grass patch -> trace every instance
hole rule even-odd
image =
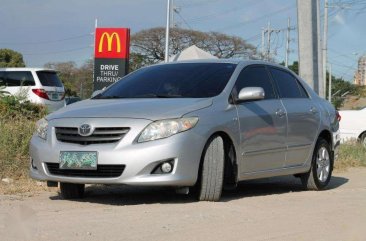
[[[29,165],[29,143],[32,135],[35,129],[35,122],[39,119],[46,115],[46,108],[42,106],[20,101],[11,96],[0,98],[0,178],[9,177],[16,179],[26,178]]]
[[[342,143],[340,147],[338,159],[335,162],[335,166],[333,167],[337,170],[346,170],[347,168],[354,167],[366,167],[366,148],[361,145],[362,144],[356,143]]]

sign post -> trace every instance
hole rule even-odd
[[[94,91],[102,89],[114,83],[119,80],[128,73],[129,54],[130,34],[130,30],[127,28],[96,28],[95,37],[95,48],[94,71]]]

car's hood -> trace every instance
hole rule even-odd
[[[205,108],[212,105],[212,98],[198,99],[190,99],[186,98],[182,99],[164,99],[158,98],[156,99],[113,99],[105,100],[101,99],[81,101],[61,109],[47,116],[48,120],[64,118],[104,118],[108,117],[113,118],[133,118],[154,120],[174,118],[180,117],[187,113],[200,109]]]

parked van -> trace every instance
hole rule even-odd
[[[65,89],[57,74],[54,70],[38,68],[0,68],[0,86],[5,86],[4,90],[8,92],[13,95],[26,95],[27,99],[28,100],[33,103],[46,105],[49,111],[52,112],[57,110],[65,106]]]

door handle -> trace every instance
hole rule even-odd
[[[310,112],[314,114],[318,113],[317,109],[315,107],[311,107],[310,110]]]
[[[275,113],[277,116],[281,118],[282,117],[286,114],[285,113],[282,109],[278,109]]]

